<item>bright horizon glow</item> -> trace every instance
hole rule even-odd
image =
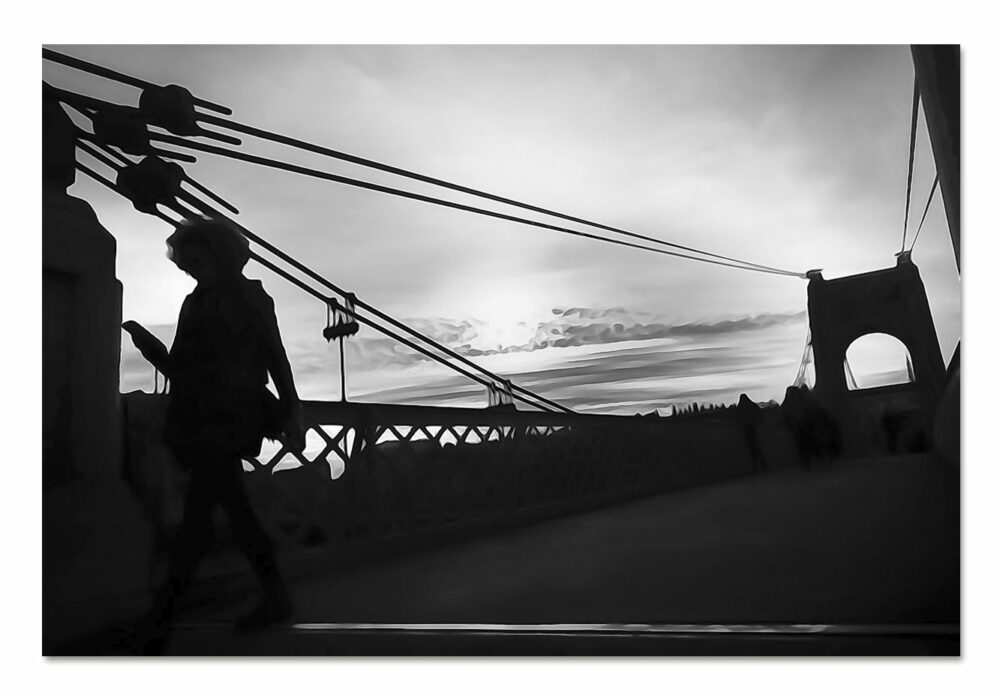
[[[883,333],[872,333],[860,337],[850,344],[846,352],[845,362],[849,367],[858,389],[863,389],[909,383],[907,365],[911,358],[905,345],[893,336]]]
[[[469,302],[470,316],[483,317],[482,323],[476,325],[476,335],[472,345],[481,349],[497,349],[524,344],[535,336],[535,324],[543,318],[529,290],[509,287],[488,288],[477,298]]]

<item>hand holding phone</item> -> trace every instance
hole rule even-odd
[[[135,321],[130,320],[123,323],[122,327],[130,336],[135,346],[143,356],[147,360],[162,373],[168,375],[169,352],[162,342],[146,329]]]

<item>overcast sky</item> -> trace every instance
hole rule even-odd
[[[229,106],[240,121],[490,192],[705,250],[799,271],[821,267],[828,278],[890,266],[901,241],[913,72],[908,47],[408,46],[306,47],[52,46],[62,51],[162,84],[183,84],[196,95]],[[359,296],[537,391],[581,410],[629,413],[693,401],[733,401],[743,390],[759,401],[778,397],[795,376],[806,335],[806,282],[635,251],[203,155],[185,170],[240,208],[240,222]],[[165,258],[163,241],[170,229],[81,176],[71,192],[90,201],[118,242],[118,276],[124,285],[123,313],[170,339],[181,301],[194,285]],[[347,346],[351,396],[360,400],[426,403],[483,404],[484,390],[364,331]],[[305,398],[340,398],[337,353],[321,339],[326,310],[315,300],[251,263],[247,275],[261,278],[274,298],[301,392]],[[923,275],[946,361],[960,332],[959,282],[940,199],[935,197],[913,256]],[[492,208],[502,208],[373,171],[247,138],[243,147],[258,154]],[[46,63],[43,77],[55,85],[134,105],[139,91]],[[935,173],[922,117],[915,163],[911,225],[918,219]],[[152,387],[152,370],[123,345],[123,391]]]

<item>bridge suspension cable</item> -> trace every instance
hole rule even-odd
[[[751,268],[792,275],[797,275],[790,271],[701,250],[570,215],[429,176],[346,153],[251,126],[228,119],[206,114],[201,117],[203,121],[245,134],[321,155],[371,168],[470,195],[615,233],[632,238],[721,260],[735,263]]]
[[[939,184],[939,176],[936,175],[928,196],[922,216],[913,240],[910,247],[910,252],[912,252],[916,244],[925,221],[929,208]]]
[[[656,248],[521,217],[360,180],[204,143],[171,135],[150,132],[149,141],[157,141],[250,163],[277,169],[409,199],[545,229],[631,248],[717,265],[772,274],[805,278],[806,274],[767,267],[759,267],[742,262],[731,262],[696,256],[660,248]],[[87,117],[93,119],[94,115],[91,110],[122,107],[53,87],[53,92]],[[175,156],[173,152],[157,150],[163,156]]]
[[[919,84],[916,76],[914,76],[909,142],[908,163],[905,202],[904,213],[904,224],[900,252],[904,252],[906,241],[911,194],[913,169],[915,150],[915,145],[920,101]]]
[[[355,307],[364,309],[379,319],[405,332],[481,373],[482,377],[448,361],[376,321],[360,315],[355,311],[340,307],[358,321],[375,329],[427,357],[489,388],[507,381],[433,339],[413,329],[358,298],[354,298]],[[265,240],[189,193],[182,191],[180,198],[199,210],[193,210],[178,201],[172,208],[179,214],[185,217],[207,214],[226,219],[252,241],[311,278],[344,297],[350,294]],[[511,390],[517,392],[513,397],[541,410],[556,410],[572,413],[571,409],[539,395],[524,387],[511,383]],[[325,303],[330,300],[327,296],[255,252],[251,252],[252,259]],[[99,148],[85,142],[79,142],[79,147],[89,155],[116,171],[121,170],[121,162],[132,163],[128,159],[108,148]],[[119,186],[84,165],[78,163],[78,168],[90,177],[119,194],[125,195]],[[153,214],[173,226],[178,223],[156,209]]]
[[[47,60],[101,77],[115,81],[140,89],[146,89],[160,87],[154,83],[132,76],[77,58],[42,47],[42,57]],[[232,110],[227,107],[215,104],[206,100],[193,97],[194,103],[201,107],[227,115],[232,115]]]
[[[805,274],[710,252],[644,235],[501,196],[354,155],[243,124],[230,119],[194,111],[193,117],[199,121],[324,156],[356,164],[452,190],[584,225],[669,248],[690,252],[699,256],[668,252],[622,241],[471,206],[335,175],[264,158],[258,158],[235,151],[229,151],[178,138],[175,144],[280,169],[412,199],[552,230],[587,238],[688,259],[741,269],[804,278]],[[43,57],[84,70],[107,77],[107,69],[43,48]],[[150,83],[118,74],[124,84],[141,87]],[[230,142],[236,139],[228,139],[216,132],[203,130],[200,135]],[[65,95],[95,102],[100,101],[63,91]],[[172,137],[152,134],[155,140]]]
[[[904,223],[900,254],[905,250],[911,198],[917,128],[918,122],[920,99],[919,81],[915,74],[913,87],[910,126],[907,175],[905,200]],[[931,202],[939,184],[939,176],[936,172],[935,178],[932,185],[918,226],[909,250],[911,253],[914,248],[927,215]]]
[[[321,179],[440,206],[559,232],[575,236],[656,253],[722,266],[778,275],[806,278],[804,273],[751,265],[738,261],[734,263],[676,252],[665,249],[651,247],[525,218],[382,185],[338,175],[327,172],[211,145],[169,135],[151,134],[151,139],[208,153]]]

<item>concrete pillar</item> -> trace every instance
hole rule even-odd
[[[119,421],[119,375],[121,304],[122,286],[115,276],[115,240],[101,225],[89,204],[51,186],[43,188],[43,412],[44,416],[43,477],[47,488],[80,477],[118,478],[121,474],[121,441]]]
[[[74,180],[74,141],[68,117],[57,104],[43,99],[43,222],[42,226],[43,344],[43,649],[48,653],[61,642],[142,609],[148,597],[150,533],[137,501],[123,478],[119,383],[122,286],[115,276],[116,239],[101,225],[91,205],[65,191]]]

